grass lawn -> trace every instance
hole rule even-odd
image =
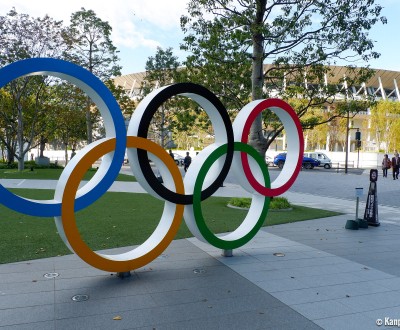
[[[146,194],[137,194],[113,192],[109,192],[92,205],[76,214],[77,221],[82,237],[89,246],[95,250],[140,244],[151,234],[158,223],[163,210],[163,202]],[[69,254],[70,252],[65,246],[57,233],[53,218],[45,218],[33,217],[14,212],[0,204],[0,263],[6,263]],[[229,208],[226,205],[230,198],[211,197],[202,203],[204,216],[210,229],[214,232],[225,232],[234,230],[244,218],[247,211]],[[264,224],[267,226],[332,216],[338,213],[316,209],[294,206],[292,211],[284,212],[269,212]],[[48,190],[12,189],[13,192],[25,197],[37,199],[51,199],[53,192]],[[176,238],[192,237],[183,220]]]
[[[60,176],[63,169],[48,169],[50,168],[45,169],[39,168],[41,169],[34,169],[32,172],[30,169],[26,169],[20,173],[17,169],[0,169],[0,179],[29,179],[52,180],[57,180]],[[123,174],[119,174],[116,181],[128,181],[135,182],[136,180],[134,176],[127,175]],[[91,169],[87,171],[84,177],[84,180],[88,180],[92,178],[96,171],[95,169]]]

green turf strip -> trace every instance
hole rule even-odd
[[[113,192],[109,192],[89,207],[77,213],[76,217],[79,229],[84,240],[94,250],[135,245],[142,243],[153,232],[159,221],[163,208],[163,202],[147,194],[140,194]],[[0,205],[0,263],[6,263],[68,254],[70,253],[58,235],[53,218],[42,218],[29,216],[18,213]],[[202,209],[207,224],[212,231],[216,233],[232,231],[239,225],[244,218],[247,211],[229,208],[226,206],[230,198],[212,197],[202,203]],[[286,212],[269,212],[263,225],[275,225],[285,223],[333,216],[339,214],[334,212],[297,206],[293,206],[293,210]],[[13,192],[21,196],[36,199],[51,199],[53,194],[52,190],[12,189]],[[192,237],[183,220],[175,239]]]

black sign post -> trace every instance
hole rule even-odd
[[[371,169],[370,172],[370,184],[366,205],[364,216],[364,220],[368,222],[368,225],[373,226],[379,226],[380,224],[378,214],[378,206],[377,187],[377,183],[378,173],[377,169]]]

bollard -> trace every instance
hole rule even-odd
[[[368,228],[368,224],[365,220],[358,218],[359,202],[359,198],[363,196],[363,188],[355,188],[356,190],[356,219],[354,219],[358,222],[359,228]]]
[[[232,257],[233,255],[233,251],[232,249],[228,249],[226,250],[222,250],[222,254],[221,255],[225,257]]]
[[[359,200],[360,196],[361,198],[363,194],[363,188],[355,188],[356,200],[356,211],[355,220],[347,220],[346,223],[345,227],[346,229],[357,230],[360,228],[368,228],[368,224],[363,220],[358,218]]]
[[[122,279],[127,278],[132,276],[131,272],[129,271],[125,272],[119,272],[117,273],[117,277],[121,278]]]

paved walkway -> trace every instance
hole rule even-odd
[[[354,231],[344,229],[346,220],[354,218],[355,202],[350,200],[287,192],[287,196],[292,203],[344,212],[346,215],[263,228],[251,242],[241,249],[235,250],[232,258],[222,257],[220,251],[193,238],[173,241],[169,248],[151,264],[134,272],[130,278],[120,279],[115,275],[94,269],[73,255],[9,264],[0,265],[0,330],[13,329],[241,329],[391,329],[390,325],[377,327],[376,322],[396,322],[400,317],[400,220],[398,208],[379,206],[381,226]],[[141,192],[137,183],[115,183],[111,190]],[[34,181],[23,181],[0,180],[7,187],[37,187]],[[240,187],[228,185],[218,190],[218,195],[244,195]],[[76,302],[71,298],[88,297],[87,301]],[[50,188],[54,182],[49,182],[45,188]]]

